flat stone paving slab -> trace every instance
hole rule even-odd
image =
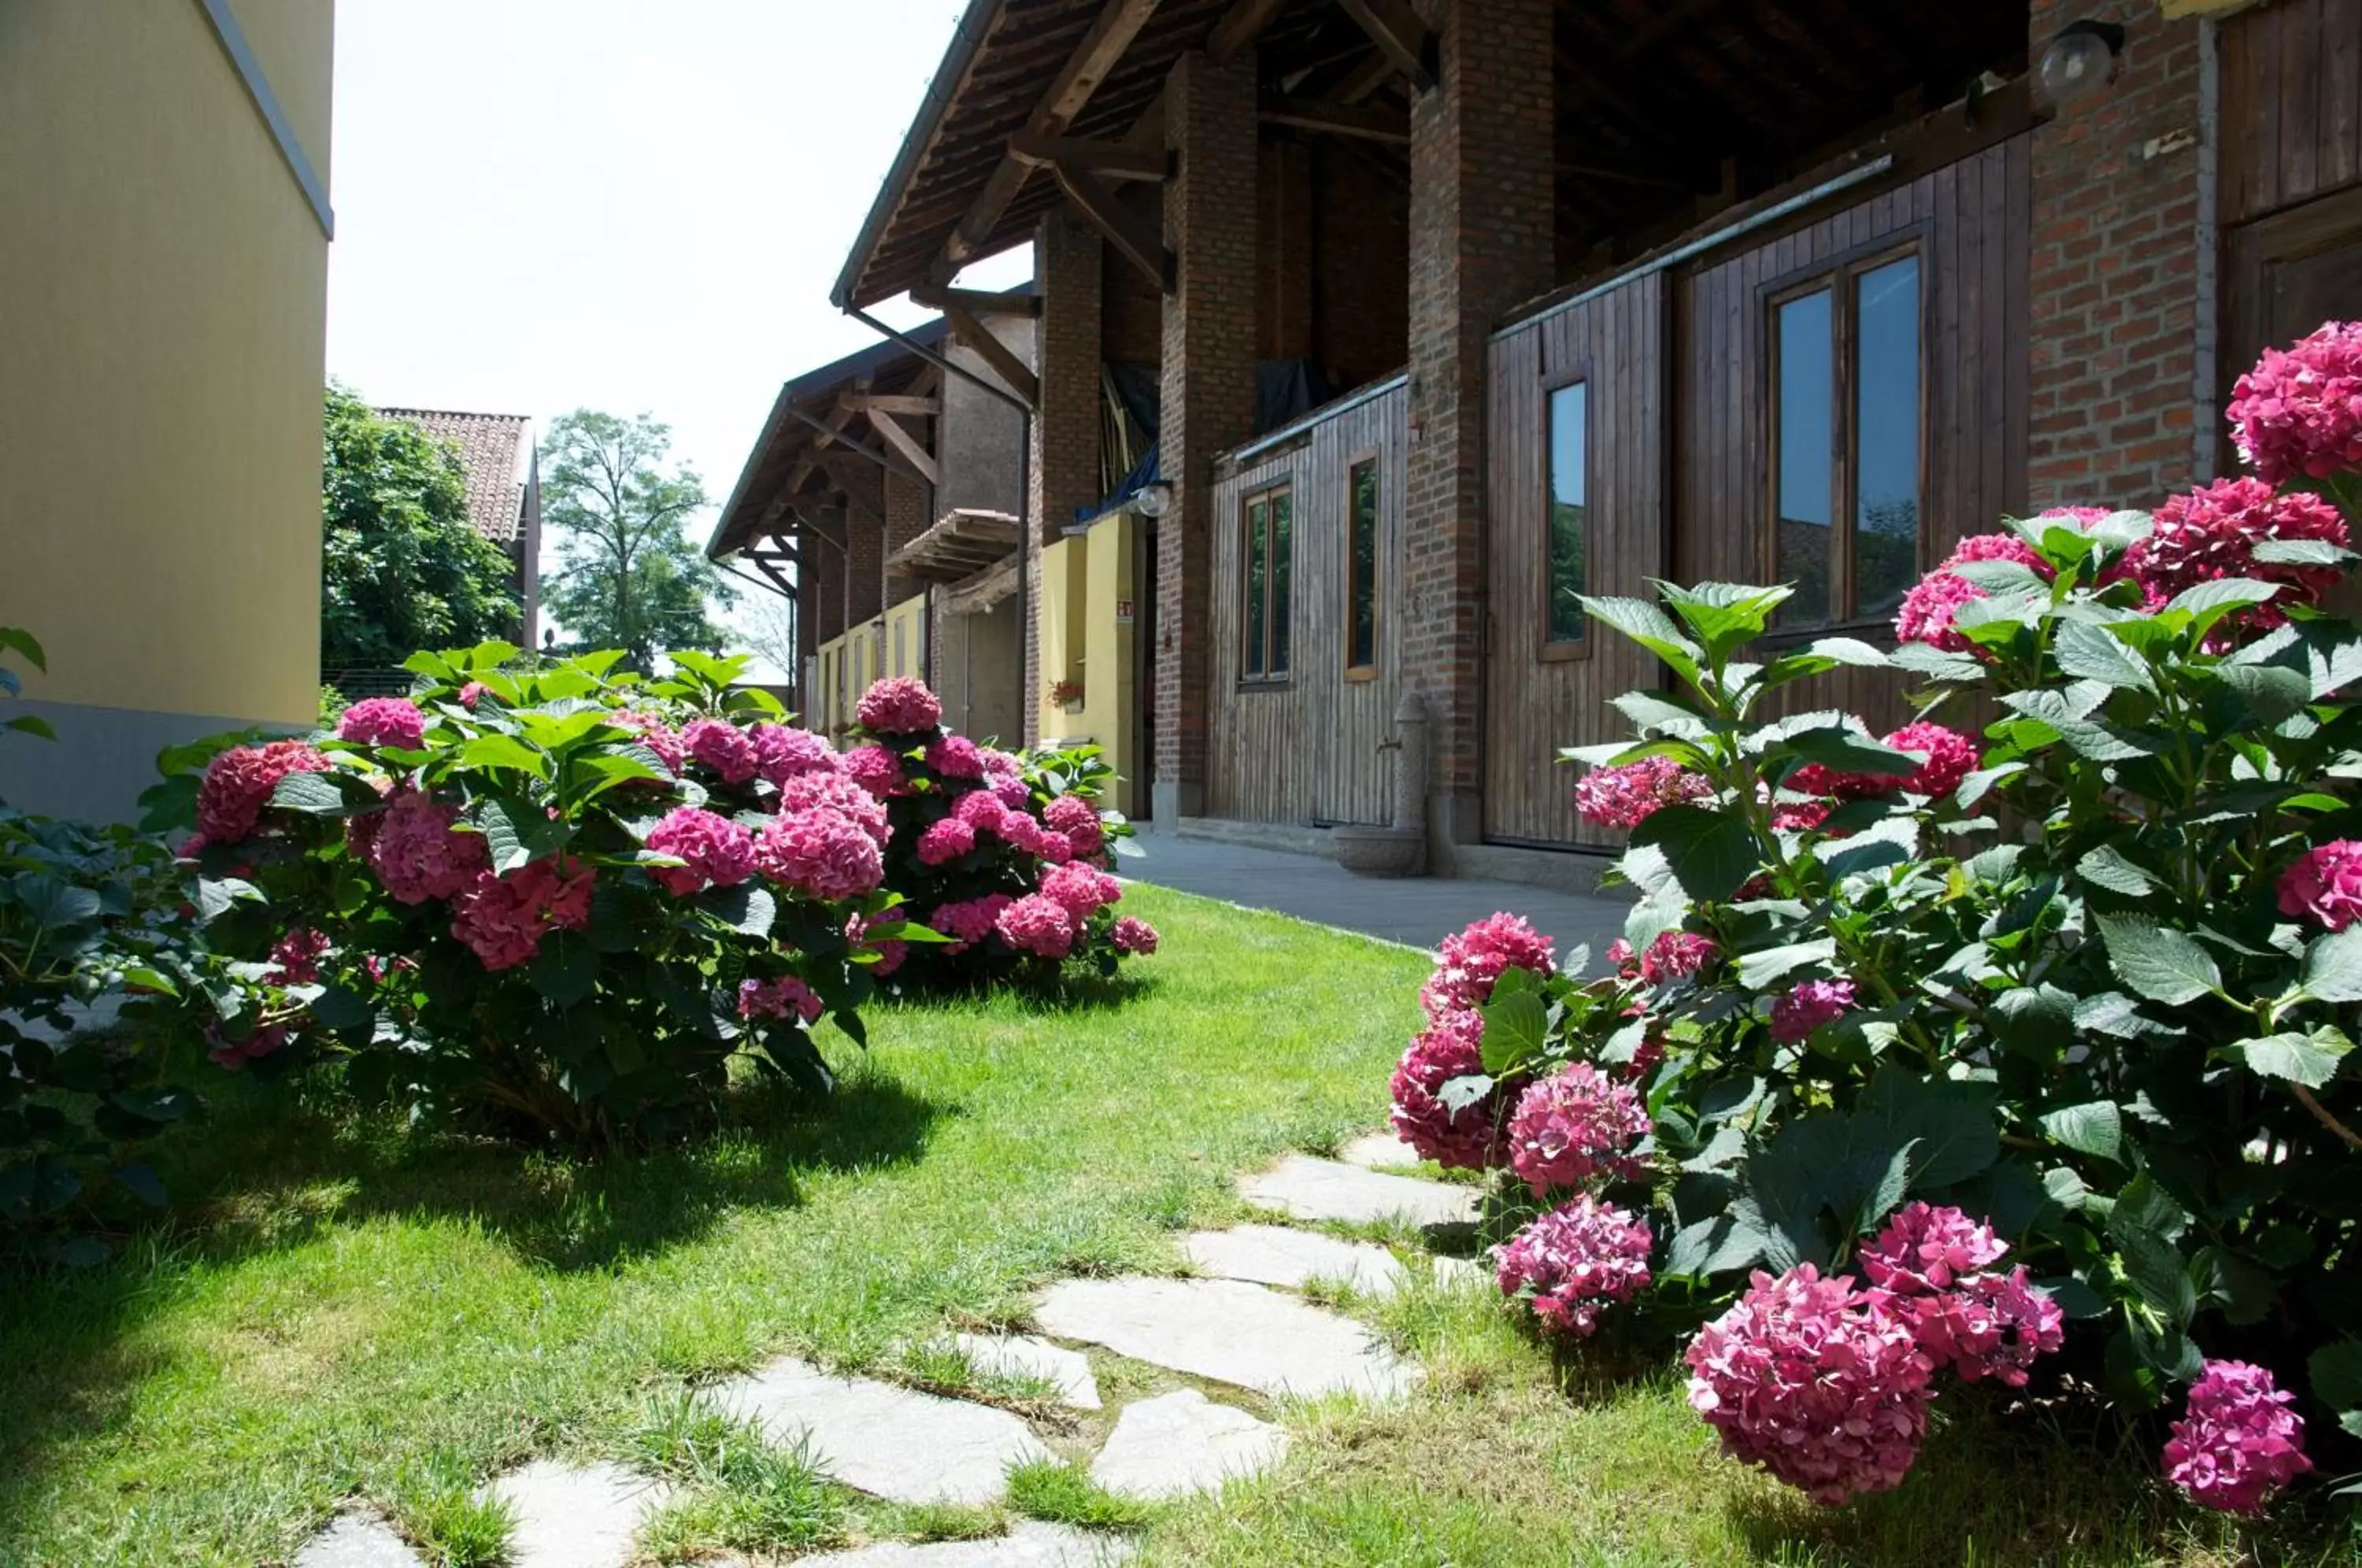
[[[1034,1320],[1043,1332],[1058,1338],[1098,1344],[1124,1355],[1174,1370],[1277,1395],[1316,1395],[1342,1390],[1380,1397],[1397,1395],[1415,1382],[1416,1371],[1374,1340],[1360,1324],[1255,1284],[1219,1279],[1176,1279],[1142,1276],[1109,1280],[1069,1279],[1053,1286],[1038,1299]]]
[[[484,1489],[485,1495],[508,1503],[513,1522],[510,1539],[509,1568],[624,1568],[633,1556],[633,1539],[641,1523],[671,1496],[668,1485],[609,1463],[580,1466],[544,1459],[496,1478]]]
[[[1020,1521],[1006,1536],[983,1540],[924,1543],[884,1542],[850,1551],[797,1559],[797,1568],[1098,1568],[1124,1562],[1133,1553],[1130,1541],[1037,1521]]]
[[[1298,1154],[1286,1157],[1272,1171],[1242,1180],[1240,1190],[1249,1204],[1306,1220],[1364,1223],[1397,1218],[1423,1226],[1468,1224],[1477,1220],[1481,1202],[1475,1188],[1382,1173],[1339,1162]]]
[[[1055,1386],[1058,1402],[1076,1408],[1099,1409],[1102,1403],[1089,1363],[1082,1353],[1029,1336],[958,1333],[953,1340],[979,1375],[1042,1377]]]
[[[356,1513],[341,1514],[304,1544],[293,1560],[293,1568],[424,1568],[424,1560],[390,1526],[376,1518]]]
[[[1391,1132],[1367,1133],[1352,1141],[1340,1151],[1340,1158],[1345,1163],[1369,1169],[1397,1169],[1413,1167],[1422,1163],[1422,1156]]]
[[[874,1380],[836,1376],[795,1358],[784,1358],[712,1391],[712,1402],[723,1414],[756,1422],[770,1441],[786,1444],[806,1436],[813,1459],[846,1485],[891,1500],[916,1503],[988,1504],[1003,1497],[1010,1466],[1052,1456],[1021,1419],[1001,1409],[921,1393]]]
[[[1297,1288],[1316,1278],[1341,1280],[1372,1296],[1392,1295],[1401,1282],[1402,1265],[1386,1248],[1283,1227],[1249,1225],[1223,1231],[1190,1232],[1180,1239],[1181,1253],[1201,1272],[1217,1277]]]
[[[1197,1389],[1186,1389],[1127,1405],[1090,1471],[1093,1480],[1109,1491],[1135,1498],[1162,1499],[1218,1488],[1225,1480],[1256,1474],[1283,1459],[1289,1442],[1284,1430],[1237,1408],[1213,1402]]]

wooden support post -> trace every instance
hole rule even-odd
[[[1101,179],[1060,162],[1052,166],[1058,182],[1069,199],[1110,244],[1156,282],[1161,292],[1170,295],[1175,287],[1175,261],[1160,237],[1148,223],[1125,205]]]
[[[1430,92],[1437,84],[1427,62],[1430,35],[1407,0],[1336,0],[1337,5],[1362,28],[1383,54],[1407,78],[1418,93]]]

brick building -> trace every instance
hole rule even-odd
[[[1038,261],[1025,361],[983,349],[982,379],[1022,406],[1027,455],[1014,555],[1028,736],[1057,732],[1068,716],[1046,693],[1075,676],[1094,737],[1130,737],[1127,768],[1159,828],[1210,823],[1308,845],[1341,823],[1423,820],[1434,865],[1551,880],[1581,874],[1610,843],[1576,820],[1556,751],[1621,733],[1609,699],[1657,672],[1583,617],[1578,593],[1646,593],[1650,579],[1795,581],[1786,635],[1882,635],[1904,586],[1995,516],[2068,501],[2148,504],[2224,465],[2220,401],[2260,347],[2362,310],[2362,0],[1971,0],[1939,7],[1835,0],[973,0],[838,282],[835,303],[856,313],[900,293],[946,308],[946,341],[977,349],[1013,302],[955,287],[966,264],[1030,240]],[[1849,671],[1816,697],[1875,712],[1897,700],[1871,676]],[[1426,799],[1397,802],[1393,749],[1425,735]]]

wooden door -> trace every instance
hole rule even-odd
[[[1493,842],[1607,850],[1620,836],[1580,822],[1572,804],[1575,771],[1557,761],[1559,748],[1619,738],[1628,729],[1609,701],[1628,689],[1656,684],[1657,663],[1627,640],[1583,617],[1572,593],[1648,597],[1650,578],[1664,577],[1665,278],[1650,273],[1506,333],[1491,345],[1487,529],[1488,613],[1485,638],[1485,833]]]
[[[2352,188],[2242,226],[2231,235],[2228,285],[2229,318],[2224,365],[2226,386],[2253,364],[2266,347],[2284,347],[2329,320],[2362,320],[2362,188]]]

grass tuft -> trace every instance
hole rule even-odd
[[[1011,1468],[1009,1476],[1009,1505],[1030,1518],[1096,1530],[1132,1530],[1146,1527],[1160,1511],[1154,1504],[1124,1497],[1102,1488],[1090,1477],[1087,1463],[1080,1460],[1040,1460]]]
[[[642,1549],[666,1560],[712,1548],[761,1551],[800,1550],[832,1543],[842,1537],[845,1499],[811,1456],[805,1442],[779,1446],[767,1442],[753,1424],[734,1421],[708,1408],[685,1390],[651,1399],[646,1419],[632,1435],[631,1449],[643,1466],[674,1479],[684,1490],[641,1529]]]

